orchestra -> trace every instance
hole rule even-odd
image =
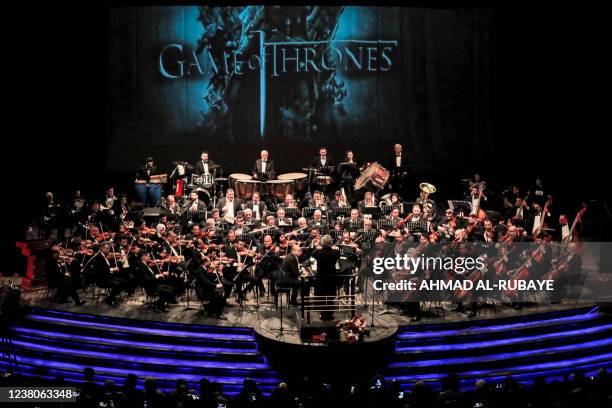
[[[437,191],[431,183],[422,183],[411,192],[409,158],[400,144],[395,144],[387,169],[374,162],[359,167],[351,150],[346,151],[343,161],[336,168],[324,146],[301,173],[277,174],[268,150],[262,150],[247,179],[234,174],[228,178],[216,177],[222,166],[211,161],[205,150],[193,166],[180,161],[182,183],[161,173],[150,156],[136,174],[134,193],[116,196],[113,186],[106,189],[100,201],[87,202],[77,190],[66,209],[48,192],[39,218],[41,226],[58,227],[62,222],[69,224],[71,233],[53,247],[46,268],[48,285],[57,289],[58,300],[65,303],[71,297],[76,304],[82,304],[77,291],[91,285],[105,290],[107,305],[115,307],[122,292],[131,297],[140,286],[150,299],[155,310],[164,313],[188,288],[193,288],[208,314],[223,319],[223,309],[231,305],[232,293],[240,304],[248,301],[249,292],[261,298],[268,291],[274,296],[276,284],[291,288],[290,305],[298,305],[297,293],[328,297],[350,290],[347,279],[324,279],[332,275],[354,276],[360,292],[371,275],[372,255],[377,254],[419,254],[432,251],[451,256],[481,251],[486,257],[488,270],[501,277],[557,275],[558,271],[580,268],[579,236],[585,207],[574,217],[565,213],[555,213],[551,193],[545,189],[539,175],[524,195],[516,184],[503,191],[496,208],[494,196],[479,173],[466,181],[465,195],[439,212],[430,196]],[[539,246],[532,254],[517,253],[508,243],[530,241]],[[303,280],[303,265],[312,262],[318,266],[313,286]],[[418,319],[421,311],[416,301],[407,298],[401,300],[403,310]],[[457,297],[470,302],[470,315],[475,314],[479,295],[462,293]],[[158,215],[146,218],[134,203],[161,208]],[[449,274],[446,279],[483,279],[479,273],[472,271],[466,274]],[[559,253],[555,253],[547,246],[553,241],[568,245]],[[524,300],[509,292],[512,303],[519,308]],[[415,279],[428,279],[441,271],[430,270]],[[333,313],[324,310],[321,319],[332,319]],[[458,312],[463,310],[461,301],[455,300]]]

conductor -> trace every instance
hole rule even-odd
[[[333,298],[336,293],[336,264],[340,257],[340,251],[332,247],[333,243],[332,237],[329,234],[322,236],[320,242],[321,246],[314,250],[311,256],[317,261],[317,278],[315,286],[315,296],[325,296],[324,301],[320,302],[325,311],[321,312],[321,320],[333,320],[333,312],[331,309],[334,303]]]

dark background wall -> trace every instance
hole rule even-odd
[[[604,50],[599,43],[604,31],[598,9],[550,6],[486,9],[489,47],[486,57],[488,70],[475,72],[470,81],[488,84],[486,89],[476,89],[461,83],[454,84],[475,97],[474,103],[465,109],[466,115],[450,123],[426,114],[432,102],[428,92],[409,96],[416,118],[427,117],[418,124],[425,133],[409,130],[405,144],[415,143],[410,137],[421,135],[433,136],[432,145],[416,158],[418,168],[435,183],[452,185],[475,169],[482,169],[488,179],[503,183],[513,181],[530,182],[534,173],[542,173],[559,193],[574,202],[607,194],[608,165],[603,140],[608,136],[595,126],[604,109],[595,97],[604,92],[599,77]],[[62,198],[78,187],[89,197],[100,195],[107,184],[129,181],[132,175],[109,171],[107,151],[111,128],[109,124],[109,9],[101,6],[71,7],[49,7],[27,12],[29,29],[20,29],[11,65],[15,75],[4,79],[13,89],[5,133],[7,165],[5,181],[14,200],[5,200],[8,223],[5,248],[12,248],[36,204],[43,200],[45,191],[55,191]],[[443,33],[452,33],[453,24],[440,17],[452,14],[446,9],[426,8],[418,6],[404,15],[403,25],[416,47],[435,39],[450,41]],[[456,13],[473,17],[480,12],[468,6]],[[464,123],[459,139],[452,138],[455,123]],[[435,88],[437,83],[426,77],[421,85]],[[386,151],[392,144],[371,146],[378,152]],[[142,159],[140,152],[133,158],[137,166]],[[452,165],[439,161],[439,157],[450,158]],[[441,95],[434,92],[439,104],[443,102]]]

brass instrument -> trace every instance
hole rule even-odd
[[[424,182],[419,184],[419,187],[421,191],[420,196],[418,202],[421,206],[427,218],[433,216],[433,205],[427,201],[430,194],[436,193],[436,187],[432,184]]]

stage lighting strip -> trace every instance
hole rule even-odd
[[[90,343],[107,344],[119,346],[123,346],[161,350],[168,351],[191,352],[196,353],[231,354],[250,354],[254,355],[259,354],[254,344],[253,349],[227,348],[223,347],[221,348],[190,346],[186,345],[176,345],[160,343],[133,341],[91,336],[78,335],[20,327],[12,327],[11,330],[24,335],[24,337],[38,336],[73,340],[77,340]]]
[[[87,367],[93,368],[97,374],[114,374],[120,376],[126,376],[131,373],[141,377],[151,377],[163,380],[173,380],[184,379],[188,381],[198,381],[202,378],[207,378],[211,381],[222,383],[242,383],[245,377],[213,376],[205,374],[194,374],[167,372],[157,372],[148,370],[144,371],[136,369],[106,367],[87,364],[79,364],[21,356],[17,354],[17,365],[24,364],[41,367],[80,372]],[[277,385],[282,379],[271,377],[258,377],[256,372],[254,373],[248,373],[248,377],[253,379],[260,383],[273,384]],[[230,374],[243,374],[236,370],[225,370]],[[137,364],[130,363],[132,366]]]
[[[612,324],[608,324],[590,328],[543,334],[521,337],[505,339],[455,344],[434,345],[426,346],[396,347],[396,352],[403,353],[434,351],[453,351],[510,345],[532,341],[535,342],[545,340],[600,333],[612,329]],[[401,343],[400,339],[397,343]]]
[[[567,352],[592,348],[603,347],[612,345],[612,338],[608,339],[591,341],[583,343],[546,348],[514,352],[483,355],[470,357],[441,359],[413,361],[409,362],[400,362],[388,364],[390,368],[409,367],[428,367],[442,365],[482,363],[492,361],[515,359],[533,356],[539,354],[551,354],[561,352]]]
[[[126,354],[119,354],[94,351],[84,351],[72,348],[49,346],[18,340],[13,340],[11,344],[29,349],[50,353],[69,354],[71,357],[76,356],[86,358],[95,358],[108,359],[132,363],[190,367],[197,368],[219,368],[232,370],[243,369],[249,370],[262,369],[269,369],[268,364],[256,363],[226,362],[204,361],[196,361],[174,358],[151,357],[137,356]]]
[[[27,318],[34,321],[40,321],[68,325],[74,327],[88,327],[106,330],[114,330],[151,335],[198,338],[222,340],[254,341],[254,336],[245,334],[217,333],[205,333],[193,331],[156,329],[143,327],[132,327],[120,325],[82,321],[72,320],[67,319],[36,315],[31,315]]]
[[[172,328],[172,327],[185,329],[210,330],[222,332],[235,332],[252,333],[252,329],[248,327],[222,326],[216,325],[201,325],[172,322],[164,322],[151,320],[135,319],[120,317],[70,312],[50,309],[33,308],[32,316],[58,315],[62,316],[71,317],[75,320],[81,321],[85,319],[98,322],[109,321],[122,322],[133,327],[136,326],[142,326],[149,327],[154,326]]]
[[[578,365],[601,363],[612,365],[612,352],[595,356],[591,356],[575,359],[554,361],[550,362],[535,364],[510,367],[497,368],[485,370],[478,370],[459,372],[454,373],[461,377],[472,377],[498,375],[511,375],[514,377],[516,373],[534,371],[543,371],[574,367]],[[413,381],[437,379],[441,376],[438,372],[433,374],[408,375],[400,376],[391,377],[400,381]]]
[[[438,337],[444,337],[461,335],[484,334],[492,332],[507,331],[515,329],[520,329],[551,326],[561,324],[585,321],[596,319],[601,316],[597,313],[589,313],[579,315],[562,317],[553,319],[502,325],[497,325],[482,327],[470,327],[462,329],[419,332],[400,332],[397,339],[414,339]]]

